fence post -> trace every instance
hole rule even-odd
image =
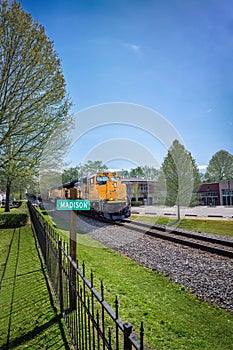
[[[131,333],[132,333],[132,326],[129,322],[125,322],[123,326],[124,326],[124,350],[132,350],[132,344],[129,338]]]
[[[141,322],[140,335],[140,350],[143,350],[144,348],[143,342],[144,340],[144,333],[143,322]]]
[[[44,254],[43,252],[44,256],[44,259],[47,265],[47,254],[48,256],[47,248],[48,244],[47,239],[47,235],[46,224],[44,221],[43,226],[43,231],[44,235],[43,239],[44,237],[43,241],[44,247],[43,246]]]

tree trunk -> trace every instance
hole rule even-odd
[[[11,181],[9,178],[7,179],[6,192],[5,208],[5,212],[10,212],[10,199],[11,185]]]
[[[138,183],[137,182],[134,186],[133,192],[134,190],[133,196],[134,194],[135,201],[138,201],[139,187]]]
[[[23,193],[22,195],[23,191],[21,185],[20,187],[20,200],[24,199],[23,198]]]
[[[180,206],[178,202],[177,207],[177,221],[180,222]]]

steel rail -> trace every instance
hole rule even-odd
[[[197,233],[167,226],[157,224],[153,224],[143,223],[135,220],[125,219],[120,221],[116,221],[108,220],[104,218],[95,216],[96,217],[90,216],[95,220],[124,227],[128,229],[132,229],[142,233],[153,238],[157,238],[169,241],[175,243],[187,246],[204,251],[223,256],[230,258],[233,258],[233,241],[207,236],[201,235],[197,232]],[[81,213],[81,215],[88,216],[85,214]],[[205,242],[205,244],[199,242]]]
[[[123,226],[129,229],[133,229],[143,233],[152,237],[163,239],[194,248],[231,258],[233,258],[233,241],[219,239],[214,237],[204,236],[197,233],[192,232],[165,226],[161,225],[152,225],[135,221],[136,220],[123,220],[119,225]],[[208,244],[200,243],[201,242],[209,243]]]

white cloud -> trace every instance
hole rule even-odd
[[[208,165],[200,165],[196,167],[200,170],[206,170],[207,166]]]
[[[123,42],[122,45],[129,49],[135,53],[141,52],[140,51],[141,47],[139,45],[135,44],[127,43]]]

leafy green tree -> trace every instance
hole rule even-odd
[[[156,180],[159,174],[159,170],[153,167],[147,166],[147,165],[142,167],[143,174],[143,178],[149,180]]]
[[[66,94],[66,87],[61,65],[53,46],[53,42],[48,39],[42,26],[32,19],[31,15],[23,11],[20,4],[15,1],[0,0],[0,148],[0,175],[5,176],[6,186],[6,211],[9,211],[9,200],[12,183],[20,178],[30,175],[38,164],[41,158],[44,146],[55,129],[65,121],[70,105],[69,99]]]
[[[80,166],[75,166],[77,167],[72,167],[68,169],[65,169],[62,174],[62,182],[63,184],[66,183],[70,182],[79,178],[80,168]]]
[[[204,183],[206,179],[205,178],[205,173],[203,173],[199,171],[200,179],[201,183]]]
[[[206,170],[205,177],[206,182],[217,182],[223,180],[228,180],[233,179],[233,155],[228,152],[224,150],[221,150],[214,154],[209,162],[208,166]]]
[[[128,170],[124,169],[122,169],[122,170],[118,172],[121,177],[122,175],[122,178],[129,178],[130,176],[130,174]]]
[[[159,171],[159,170],[153,167],[151,167],[146,165],[144,166],[139,166],[136,168],[130,170],[130,172],[128,172],[128,177],[132,177],[137,178],[149,180],[154,180],[158,177]]]
[[[131,169],[130,173],[130,177],[138,178],[142,178],[144,177],[144,173],[142,167],[138,166],[137,168]]]
[[[161,169],[161,173],[159,177],[159,181],[160,185],[163,184],[164,188],[164,192],[166,196],[165,204],[169,206],[177,205],[177,219],[180,220],[180,205],[188,206],[196,203],[197,197],[197,191],[200,183],[200,179],[199,172],[194,160],[191,155],[191,153],[186,150],[183,145],[180,144],[178,140],[175,140],[169,150],[167,155],[164,160]]]
[[[52,187],[61,185],[63,183],[62,179],[64,170],[65,159],[67,154],[69,151],[72,144],[72,130],[73,120],[72,116],[67,116],[65,121],[61,125],[56,128],[46,144],[41,155],[40,160],[38,172],[39,174],[39,191],[42,197],[43,198],[47,198],[48,192]],[[65,177],[69,176],[66,172]]]
[[[108,171],[108,170],[107,166],[102,163],[102,161],[89,161],[83,165],[80,164],[74,167],[73,167],[63,170],[62,175],[62,182],[63,184],[80,178],[94,174],[100,172],[104,172]]]
[[[139,190],[139,184],[137,183],[136,182],[133,186],[133,195],[135,199],[136,202],[138,202]]]
[[[102,163],[102,161],[90,161],[90,160],[82,166],[81,165],[80,174],[81,177],[86,176],[87,176],[100,172],[106,172],[108,170],[107,166]]]
[[[30,190],[30,193],[39,193],[39,185],[38,176],[35,176],[34,170],[32,169],[31,173],[30,170],[29,172],[23,171],[24,176],[20,176],[23,174],[20,174],[15,181],[12,181],[11,190],[11,197],[18,199],[22,199],[25,198],[25,193]],[[0,176],[0,188],[6,188],[7,182],[8,179],[4,175]],[[34,191],[32,192],[32,188],[34,188]]]

